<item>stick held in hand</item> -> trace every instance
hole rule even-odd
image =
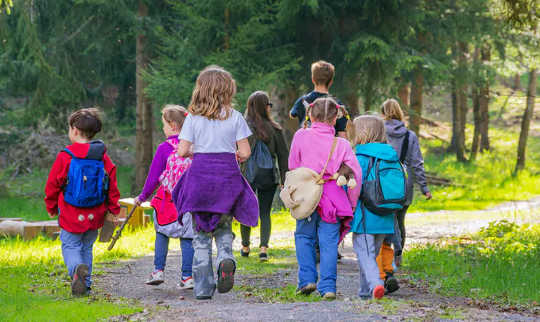
[[[114,246],[117,240],[119,239],[124,228],[132,216],[134,212],[137,207],[135,204],[122,224],[119,229],[113,237],[112,240],[107,249],[110,251]]]

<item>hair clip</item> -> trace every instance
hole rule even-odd
[[[314,105],[314,103],[310,103],[309,106],[309,107],[313,107]]]
[[[184,117],[187,117],[189,113],[187,112],[185,112],[184,115]]]

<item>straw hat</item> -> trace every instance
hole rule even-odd
[[[322,184],[324,181],[319,180],[319,174],[309,168],[303,167],[302,167],[286,172],[286,177],[283,190],[280,193],[280,197],[286,207],[290,209],[291,216],[297,219],[303,219],[309,217],[314,212],[318,205],[322,195],[323,188]]]

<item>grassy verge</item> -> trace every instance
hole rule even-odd
[[[425,161],[425,167],[427,171],[436,173],[440,177],[451,179],[455,185],[450,187],[431,187],[434,196],[433,200],[426,201],[423,197],[417,196],[409,211],[416,212],[443,210],[472,210],[483,209],[507,201],[529,199],[540,194],[540,145],[540,137],[530,136],[527,149],[527,168],[518,177],[513,177],[512,173],[515,165],[516,158],[517,144],[519,133],[508,129],[490,128],[490,136],[492,151],[477,155],[477,160],[466,163],[456,162],[455,154],[446,152],[447,143],[437,139],[421,141]],[[472,137],[472,127],[468,126],[467,131],[467,138]],[[445,132],[436,133],[443,137],[449,134]]]
[[[452,239],[433,244],[417,247],[407,251],[406,268],[414,278],[428,281],[430,285],[435,291],[448,295],[485,299],[502,304],[534,306],[540,302],[540,267],[537,262],[540,257],[540,224],[519,226],[505,221],[499,221],[490,225],[470,238],[460,239]]]
[[[0,321],[50,321],[51,319],[65,321],[93,321],[113,316],[134,313],[143,310],[136,303],[120,300],[109,300],[93,296],[81,298],[72,298],[70,292],[70,280],[62,260],[60,242],[41,237],[31,241],[23,241],[17,238],[0,239],[0,306]],[[150,227],[143,230],[132,231],[125,233],[111,252],[106,250],[107,244],[96,243],[94,250],[94,262],[113,261],[143,255],[152,251],[153,239],[153,234],[149,231],[154,229]]]

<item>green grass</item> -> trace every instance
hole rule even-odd
[[[0,307],[0,321],[50,321],[53,316],[54,320],[71,321],[93,321],[119,315],[131,314],[143,310],[138,304],[119,299],[109,300],[94,296],[82,298],[73,298],[70,294],[70,280],[62,260],[60,241],[40,237],[31,241],[24,241],[18,238],[0,239]],[[94,249],[94,263],[115,261],[151,253],[153,246],[153,228],[149,227],[144,229],[126,232],[110,252],[106,250],[107,244],[96,243]],[[99,275],[99,263],[95,269]]]
[[[540,194],[540,137],[529,136],[527,155],[527,167],[519,176],[513,177],[512,173],[515,167],[518,133],[508,130],[490,128],[490,138],[493,149],[489,152],[478,155],[476,162],[458,163],[454,154],[445,152],[446,144],[439,140],[421,140],[425,162],[425,167],[427,171],[436,173],[440,177],[451,179],[457,186],[444,187],[430,186],[434,198],[428,201],[418,195],[411,207],[410,212],[420,212],[442,210],[469,210],[484,209],[506,201],[529,199]],[[471,127],[467,134],[470,139]]]
[[[287,285],[283,287],[275,288],[266,288],[251,286],[246,286],[245,285],[241,286],[235,287],[236,290],[242,292],[245,297],[251,297],[253,296],[266,303],[284,303],[307,302],[318,302],[323,300],[316,292],[308,296],[296,294],[296,286],[292,285]]]
[[[407,251],[406,255],[405,268],[415,279],[427,280],[432,289],[445,295],[486,299],[500,304],[535,305],[540,302],[540,266],[537,261],[540,256],[540,224],[518,226],[507,221],[498,221],[470,238],[460,239],[452,239],[432,244],[416,247]]]

